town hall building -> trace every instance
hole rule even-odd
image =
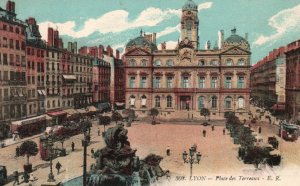
[[[181,39],[175,49],[166,49],[166,43],[163,42],[159,51],[156,44],[156,34],[145,35],[141,32],[140,36],[129,41],[126,46],[126,50],[124,56],[126,83],[126,107],[131,108],[142,113],[147,113],[148,110],[155,107],[162,113],[169,114],[186,111],[193,112],[198,112],[203,108],[209,108],[211,115],[224,116],[224,112],[231,111],[241,115],[246,114],[249,112],[250,60],[251,50],[247,39],[237,35],[235,28],[231,30],[231,34],[228,38],[224,40],[224,31],[219,32],[219,44],[211,48],[209,40],[204,50],[199,48],[199,30],[198,7],[192,0],[188,0],[182,8],[181,25]]]

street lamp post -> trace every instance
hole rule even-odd
[[[83,152],[83,186],[86,186],[87,176],[87,147],[89,143],[90,139],[90,137],[88,133],[87,135],[88,127],[90,127],[88,122],[90,121],[83,121],[84,123],[83,129],[84,139],[82,140]]]
[[[198,153],[197,150],[197,146],[195,145],[193,146],[189,149],[189,154],[185,151],[183,152],[182,157],[184,161],[184,163],[189,163],[190,165],[190,176],[192,176],[192,168],[193,164],[199,164],[200,161],[202,156],[199,151]]]
[[[49,155],[50,161],[50,172],[48,176],[48,180],[46,181],[50,182],[54,182],[56,181],[54,177],[52,166],[53,166],[52,160],[53,156],[52,158],[53,152],[53,142],[54,144],[53,140],[53,136],[51,132],[49,136],[47,136],[47,140],[46,141]]]

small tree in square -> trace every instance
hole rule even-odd
[[[209,109],[205,108],[202,108],[200,111],[200,115],[205,117],[205,121],[206,119],[206,117],[210,115],[210,113]]]
[[[120,121],[124,120],[123,119],[122,115],[118,112],[116,111],[114,111],[112,115],[112,116],[111,120],[116,122],[116,124]]]
[[[62,146],[62,149],[64,149],[64,145],[63,147],[65,140],[69,139],[70,129],[66,128],[67,127],[63,127],[61,128],[56,132],[55,136],[56,140],[60,141]]]
[[[152,124],[155,124],[155,117],[158,116],[159,112],[157,108],[151,108],[149,112],[149,115],[152,116]]]
[[[25,165],[24,166],[25,171],[30,172],[32,171],[32,166],[29,161],[30,156],[36,156],[38,153],[38,147],[36,142],[29,140],[24,142],[20,145],[19,154],[22,156],[26,156],[27,158],[27,164]]]
[[[111,122],[111,118],[108,116],[100,116],[99,119],[99,123],[100,125],[104,125],[104,133],[105,131],[105,126],[110,124]]]

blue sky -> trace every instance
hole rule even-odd
[[[35,17],[40,26],[41,31],[43,36],[46,36],[46,32],[48,25],[58,29],[65,42],[72,41],[77,41],[80,46],[110,45],[114,48],[122,48],[131,39],[138,36],[141,28],[147,33],[158,32],[157,44],[167,40],[167,48],[173,48],[179,37],[179,28],[181,9],[186,0],[15,0],[18,18],[24,20],[30,16]],[[266,55],[274,48],[287,44],[295,40],[300,39],[300,4],[299,0],[213,0],[209,1],[199,0],[192,0],[199,5],[199,26],[200,48],[204,48],[204,44],[208,39],[214,44],[217,39],[217,32],[222,29],[225,31],[225,38],[230,35],[230,30],[235,26],[239,35],[244,36],[246,32],[249,34],[249,40],[252,51],[252,65]],[[4,8],[7,0],[0,0],[0,6]]]

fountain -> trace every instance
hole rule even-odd
[[[110,128],[106,131],[105,139],[106,147],[100,149],[95,152],[94,157],[96,159],[96,163],[91,165],[90,170],[88,174],[87,185],[91,186],[145,186],[150,185],[156,182],[158,178],[163,176],[167,173],[159,166],[160,162],[163,158],[160,156],[153,154],[149,154],[145,159],[140,161],[138,157],[135,154],[136,150],[131,148],[128,139],[127,135],[128,131],[123,127],[125,126],[121,123],[114,127]]]

